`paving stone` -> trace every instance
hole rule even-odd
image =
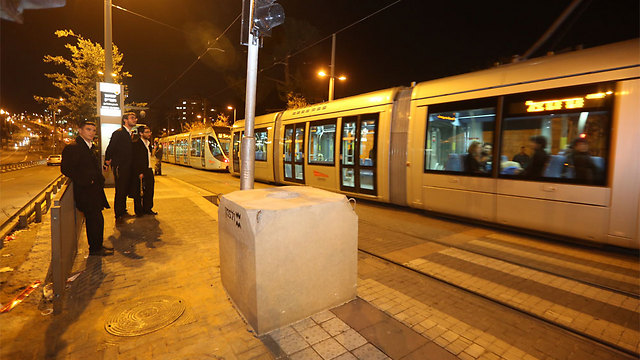
[[[309,345],[302,336],[297,333],[295,333],[276,341],[277,343],[284,352],[289,355],[299,351],[309,346]]]
[[[349,352],[347,352],[333,359],[334,360],[357,360],[356,356]]]
[[[293,354],[289,356],[289,360],[323,360],[323,359],[314,349],[309,347],[303,350]]]
[[[471,344],[471,345],[467,347],[463,352],[475,358],[478,358],[481,354],[485,352],[485,348],[477,344]]]
[[[337,335],[334,338],[342,345],[348,350],[350,351],[363,345],[368,341],[353,329],[350,329]]]
[[[335,317],[336,315],[330,311],[328,310],[321,312],[316,314],[312,316],[312,318],[316,323],[320,324]]]
[[[300,332],[308,328],[316,325],[316,324],[313,319],[309,317],[302,320],[292,325],[292,326],[296,331]]]
[[[385,360],[389,358],[381,351],[370,343],[368,343],[352,351],[353,355],[354,355],[360,360]]]
[[[338,318],[336,317],[334,318],[329,320],[321,324],[322,328],[328,332],[331,336],[335,336],[345,331],[350,329],[349,325],[348,325]]]
[[[360,334],[377,347],[393,358],[400,358],[408,354],[426,343],[427,339],[412,330],[394,319],[389,319],[386,321],[382,321],[364,329],[360,330]]]
[[[329,338],[317,344],[313,345],[313,349],[325,360],[333,359],[338,356],[348,351],[333,338]]]
[[[424,359],[433,360],[454,360],[458,358],[439,346],[432,342],[429,342],[404,357],[400,358],[403,360],[426,360]]]
[[[381,321],[385,320],[389,317],[382,312],[361,299],[358,298],[350,302],[341,306],[331,309],[334,314],[353,329],[357,331]]]
[[[308,344],[313,345],[319,342],[327,339],[332,336],[319,325],[315,325],[300,332],[300,335],[306,340]]]

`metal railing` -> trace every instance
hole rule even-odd
[[[54,293],[53,304],[53,310],[54,314],[59,314],[63,308],[63,301],[67,278],[69,277],[77,252],[79,235],[81,234],[84,217],[75,207],[73,188],[73,184],[70,179],[65,179],[64,183],[55,198],[51,212],[51,268],[53,279],[53,289]]]
[[[4,247],[4,238],[16,229],[23,229],[27,227],[30,222],[34,222],[38,223],[42,221],[42,215],[46,213],[51,206],[52,194],[55,195],[64,182],[64,175],[60,175],[50,183],[24,206],[4,222],[0,227],[0,248]]]
[[[46,163],[46,160],[31,160],[33,161],[28,161],[16,163],[6,164],[0,165],[0,172],[2,173],[10,171],[19,170],[21,169],[39,165],[42,165]]]

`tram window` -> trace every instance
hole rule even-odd
[[[506,103],[507,112],[504,119],[501,152],[501,176],[534,180],[576,183],[590,185],[605,185],[610,116],[611,92],[599,91],[589,87],[549,92],[541,92],[513,97]],[[527,100],[529,97],[540,100]]]
[[[191,141],[191,156],[200,157],[201,153],[201,138],[193,138]]]
[[[255,146],[255,161],[267,161],[267,157],[268,135],[268,129],[255,129],[255,137],[256,141]]]
[[[303,146],[304,140],[304,128],[302,127],[296,127],[295,136],[295,143],[294,147],[295,155],[295,162],[303,163],[304,159],[304,150]]]
[[[213,136],[208,136],[208,143],[209,149],[213,157],[220,156],[221,154],[221,150],[216,140]]]
[[[291,160],[291,150],[293,139],[293,128],[287,128],[285,129],[284,150],[283,148],[284,154],[284,161],[290,162]],[[289,177],[292,177],[290,176],[290,171],[289,173]]]
[[[229,155],[229,152],[231,144],[231,138],[229,134],[222,134],[218,133],[217,135],[219,143],[221,147],[223,152],[225,155]]]
[[[363,118],[361,122],[360,133],[360,144],[359,161],[360,165],[369,166],[374,166],[376,159],[376,139],[375,135],[376,129],[376,120],[374,119],[369,120]],[[362,172],[361,175],[362,178]],[[372,187],[373,190],[373,184]]]
[[[241,145],[241,142],[242,132],[235,132],[233,135],[233,156],[236,160],[239,156],[240,149]]]
[[[309,136],[308,164],[334,165],[335,144],[336,130],[336,125],[335,120],[330,123],[313,123],[310,125]]]
[[[492,170],[493,158],[492,147],[496,108],[481,106],[478,101],[430,106],[428,118],[428,125],[425,144],[425,171],[441,171],[465,173],[480,176],[489,176]],[[488,100],[482,100],[482,104],[487,104]],[[496,103],[492,99],[491,103]]]

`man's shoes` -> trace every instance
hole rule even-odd
[[[152,215],[156,215],[159,213],[152,210],[149,210],[145,212],[145,214]]]
[[[107,251],[114,251],[114,248],[112,247],[104,246],[103,244],[102,249],[103,249]]]
[[[126,218],[132,218],[135,216],[131,214],[130,214],[127,212],[126,212],[122,214],[121,217]]]
[[[110,251],[103,247],[102,249],[94,251],[90,251],[89,254],[89,256],[111,256],[114,254],[113,251]]]

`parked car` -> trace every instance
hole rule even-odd
[[[58,154],[56,155],[52,155],[48,156],[47,160],[47,164],[48,166],[55,165],[60,165],[61,163],[62,155]]]

